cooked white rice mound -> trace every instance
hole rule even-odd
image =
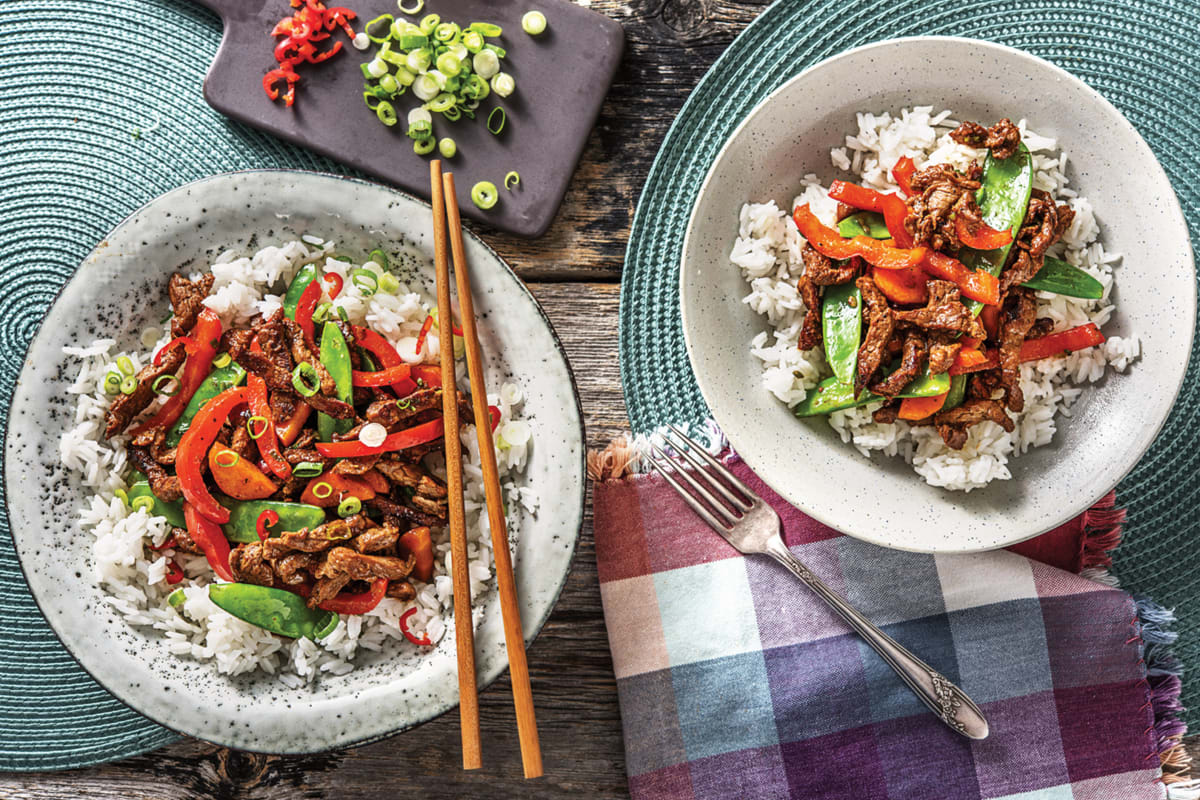
[[[966,491],[986,486],[991,480],[1011,478],[1008,462],[1033,447],[1049,444],[1055,432],[1057,415],[1069,416],[1083,384],[1100,380],[1108,367],[1121,372],[1140,355],[1138,338],[1109,337],[1103,346],[1023,365],[1021,385],[1025,396],[1025,410],[1014,416],[1015,430],[1010,434],[991,421],[973,426],[963,450],[950,450],[933,427],[912,427],[903,421],[882,425],[871,418],[879,404],[832,413],[827,420],[843,439],[869,457],[873,451],[904,458],[930,485]],[[804,242],[789,212],[805,202],[824,223],[834,225],[837,205],[814,173],[801,179],[801,192],[786,211],[772,202],[745,204],[740,211],[739,234],[729,258],[741,271],[751,290],[743,301],[769,321],[771,331],[759,333],[750,343],[751,354],[762,362],[762,386],[790,408],[798,405],[819,382],[830,374],[820,348],[801,352],[796,345],[805,310],[795,284],[804,267],[799,253]],[[1093,301],[1038,292],[1038,316],[1051,318],[1059,331],[1092,321],[1103,328],[1115,309],[1109,300],[1115,267],[1122,256],[1104,250],[1091,204],[1068,186],[1066,152],[1059,150],[1056,140],[1036,134],[1019,121],[1023,141],[1032,153],[1035,185],[1075,209],[1074,222],[1050,253],[1088,272],[1105,286],[1103,298]],[[958,124],[947,110],[934,115],[932,106],[903,109],[898,116],[858,113],[858,133],[830,152],[833,168],[855,174],[861,184],[885,191],[898,190],[890,178],[892,166],[905,155],[913,158],[918,168],[944,162],[963,169],[983,152],[956,143],[948,135]]]
[[[145,510],[131,511],[114,492],[127,488],[122,476],[127,470],[124,436],[103,439],[104,417],[110,402],[101,385],[119,357],[126,354],[138,370],[169,340],[169,331],[150,327],[140,338],[145,351],[115,352],[115,339],[97,340],[86,347],[64,349],[81,363],[70,393],[76,396],[75,426],[61,435],[61,461],[95,492],[81,511],[79,524],[94,535],[95,578],[107,593],[109,603],[131,625],[159,630],[168,649],[180,657],[213,662],[218,672],[233,675],[260,669],[297,688],[325,673],[340,675],[352,671],[357,650],[379,651],[388,639],[404,640],[398,620],[410,607],[418,610],[407,622],[410,632],[438,643],[446,634],[452,599],[451,558],[448,530],[433,530],[437,556],[432,584],[413,581],[418,597],[407,603],[387,597],[368,615],[343,616],[336,630],[319,642],[284,639],[234,617],[210,602],[206,586],[214,577],[205,558],[171,550],[152,551],[170,537],[170,526],[164,518],[149,516]],[[280,291],[302,265],[323,260],[325,273],[337,273],[347,280],[335,306],[344,308],[353,323],[367,325],[383,335],[408,362],[437,362],[440,349],[436,328],[430,331],[420,356],[415,353],[418,333],[431,308],[427,297],[403,284],[397,292],[366,295],[347,276],[357,266],[331,258],[333,245],[312,237],[278,246],[266,247],[248,257],[230,249],[210,265],[216,281],[206,304],[220,316],[224,326],[244,324],[257,313],[270,314],[283,303]],[[524,397],[518,385],[506,383],[488,401],[502,410],[496,434],[498,464],[508,507],[510,544],[514,547],[519,534],[515,521],[518,508],[535,513],[539,499],[531,488],[516,485],[514,479],[523,471],[532,439],[530,425],[518,418]],[[464,488],[472,597],[478,598],[492,587],[493,560],[478,446],[473,425],[462,429]],[[169,561],[175,560],[187,578],[175,587],[166,582]],[[187,600],[177,609],[168,606],[166,596],[182,586]],[[470,387],[462,360],[458,362],[458,385],[465,391]],[[444,464],[438,456],[430,467],[444,478]],[[360,266],[379,274],[383,270],[370,261]],[[482,606],[475,604],[476,623]]]

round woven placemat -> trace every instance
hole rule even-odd
[[[33,332],[63,283],[104,235],[134,210],[165,191],[213,173],[256,167],[300,168],[347,173],[329,161],[227,121],[205,105],[201,91],[205,71],[216,51],[222,31],[218,18],[191,3],[152,0],[2,0],[0,14],[0,192],[0,426],[5,423],[13,386]],[[71,659],[48,628],[29,595],[15,557],[5,517],[0,528],[0,771],[70,768],[132,755],[173,741],[178,737],[126,708],[96,684]]]
[[[948,0],[781,0],[762,14],[725,51],[689,97],[668,134],[650,171],[634,220],[622,278],[620,344],[622,381],[632,429],[643,432],[669,421],[697,421],[709,416],[688,361],[680,321],[677,271],[686,227],[698,190],[720,147],[759,101],[799,71],[841,51],[884,38],[934,34],[966,36],[1000,42],[1040,56],[1072,72],[1112,101],[1141,132],[1167,171],[1183,207],[1194,242],[1200,232],[1200,130],[1194,109],[1200,101],[1200,78],[1192,58],[1200,47],[1200,2],[1193,0]],[[1117,490],[1129,512],[1124,541],[1116,556],[1115,570],[1126,589],[1147,594],[1178,611],[1180,638],[1176,651],[1188,666],[1200,665],[1200,513],[1200,343],[1194,343],[1188,374],[1176,407],[1152,448]],[[1197,708],[1189,719],[1200,720],[1200,680],[1185,681],[1183,703]]]

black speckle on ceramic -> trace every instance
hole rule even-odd
[[[357,669],[348,676],[322,676],[317,686],[293,690],[261,672],[232,678],[218,675],[213,664],[175,658],[153,630],[130,627],[110,609],[95,581],[91,555],[93,537],[76,526],[77,512],[86,495],[75,475],[59,466],[59,436],[73,424],[73,403],[65,392],[78,370],[62,353],[62,347],[111,336],[123,348],[136,347],[142,329],[166,316],[168,276],[186,264],[199,269],[229,246],[254,249],[311,234],[338,242],[339,251],[360,258],[379,245],[393,253],[401,278],[420,282],[433,293],[430,207],[408,196],[365,182],[295,171],[255,171],[221,175],[189,184],[161,196],[120,224],[86,259],[52,307],[32,343],[13,397],[5,455],[5,477],[13,539],[31,590],[48,622],[73,656],[107,690],[140,713],[176,731],[234,748],[275,753],[311,752],[362,743],[410,728],[451,709],[458,701],[453,623],[438,647],[421,652],[410,644],[392,642],[379,654],[360,650]],[[525,392],[524,415],[534,427],[534,441],[522,484],[536,489],[542,502],[536,517],[512,508],[520,517],[516,575],[526,639],[531,641],[548,617],[568,574],[583,515],[585,469],[581,413],[568,364],[549,322],[525,287],[492,250],[468,232],[465,243],[476,294],[489,389],[515,375]],[[481,686],[495,679],[507,666],[498,597],[493,589],[475,601],[485,611],[476,632],[477,670]]]
[[[962,552],[996,548],[1041,534],[1082,512],[1118,483],[1148,448],[1169,413],[1186,371],[1196,312],[1195,270],[1185,220],[1165,173],[1138,132],[1107,100],[1070,74],[1039,58],[999,44],[952,37],[894,39],[847,51],[800,73],[765,99],[736,130],[715,159],[693,209],[681,257],[680,284],[682,323],[691,364],[708,407],[738,452],[767,483],[804,512],[845,533],[879,545],[925,552]],[[956,118],[993,122],[1002,117],[1026,118],[1034,131],[1055,137],[1068,155],[1069,184],[1093,203],[1107,252],[1125,255],[1116,277],[1117,312],[1104,330],[1109,335],[1140,337],[1143,357],[1127,371],[1086,386],[1070,417],[1058,416],[1055,441],[1009,462],[1013,477],[965,494],[928,486],[901,458],[864,457],[840,439],[824,419],[797,420],[761,384],[761,364],[748,353],[748,342],[767,325],[741,300],[748,292],[739,270],[728,262],[743,202],[772,200],[788,209],[805,173],[817,173],[825,184],[842,175],[831,165],[829,151],[857,131],[856,111],[893,112],[913,104],[952,109]]]

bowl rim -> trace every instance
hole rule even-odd
[[[390,729],[359,738],[310,748],[262,749],[241,743],[234,745],[205,738],[161,719],[147,715],[130,700],[110,689],[84,662],[60,632],[37,594],[32,590],[24,557],[14,540],[14,550],[25,588],[51,632],[76,664],[100,687],[121,704],[172,733],[251,753],[270,755],[307,755],[338,751],[374,743],[411,730],[439,718],[459,705],[456,700],[430,705],[429,713]],[[479,236],[464,225],[464,236],[475,240],[499,265],[521,292],[532,302],[564,363],[579,423],[578,430],[580,444],[579,476],[584,488],[570,528],[575,532],[569,543],[570,553],[544,612],[536,621],[531,634],[524,637],[526,651],[541,633],[557,605],[573,570],[586,515],[586,426],[577,381],[561,340],[544,309],[525,283],[499,254]],[[249,168],[215,173],[179,185],[152,197],[130,212],[108,230],[78,263],[84,264],[104,248],[113,233],[166,197],[206,184],[238,176],[271,175],[296,175],[341,181],[374,190],[381,190],[431,209],[430,203],[396,188],[366,179],[317,170],[280,168]],[[20,359],[23,366],[42,331],[50,312],[77,275],[78,266],[58,289],[30,338]],[[506,649],[490,673],[477,674],[478,689],[482,691],[493,684],[509,667]],[[9,495],[13,471],[7,468],[9,435],[14,414],[7,414],[4,425],[3,478],[5,493]],[[1,510],[11,532],[12,521],[6,501]],[[100,758],[87,763],[106,763],[109,758]],[[528,624],[523,616],[522,625]]]
[[[692,339],[688,305],[685,301],[687,278],[686,260],[697,227],[696,218],[703,198],[709,190],[717,168],[734,142],[762,111],[795,83],[840,60],[863,53],[916,43],[945,42],[992,51],[1032,63],[1060,80],[1080,88],[1132,134],[1136,143],[1148,157],[1156,174],[1171,189],[1166,207],[1173,221],[1184,233],[1187,262],[1195,276],[1195,255],[1183,210],[1164,168],[1137,128],[1107,98],[1075,75],[1045,59],[1009,45],[962,36],[918,35],[884,39],[844,50],[807,67],[786,80],[754,106],[728,136],[715,155],[698,190],[688,220],[679,256],[678,295],[682,330],[690,367],[710,413],[720,426],[712,400],[713,390],[696,366],[698,359]],[[1089,509],[1133,470],[1160,433],[1176,403],[1188,370],[1190,356],[1184,360],[1170,394],[1170,402],[1164,404],[1157,420],[1141,428],[1144,439],[1129,463],[1122,466],[1115,482],[1096,497],[1081,493],[1083,499],[1064,504],[1061,510],[1040,527],[979,546],[957,547],[928,547],[908,546],[867,533],[848,530],[832,516],[813,509],[788,485],[779,481],[769,470],[761,470],[756,452],[739,449],[733,437],[721,426],[732,448],[770,488],[803,513],[840,532],[869,543],[891,549],[923,553],[972,553],[997,549],[1028,540],[1054,529]],[[1191,280],[1187,297],[1187,340],[1192,341],[1195,335],[1197,304],[1197,284]]]

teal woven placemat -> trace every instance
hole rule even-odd
[[[1,0],[0,11],[0,281],[0,424],[5,423],[11,392],[30,338],[56,293],[87,253],[125,216],[154,197],[184,183],[218,172],[256,167],[302,168],[345,173],[336,164],[224,120],[204,103],[201,92],[204,74],[222,34],[218,18],[191,3],[168,0]],[[0,770],[36,770],[69,768],[135,754],[173,741],[177,736],[127,709],[94,683],[65,652],[30,599],[14,555],[6,518],[0,527]]]
[[[1074,73],[1111,100],[1142,133],[1167,171],[1183,206],[1194,242],[1200,230],[1200,124],[1194,110],[1200,101],[1200,75],[1193,58],[1200,49],[1200,2],[1188,0],[781,0],[762,14],[729,47],[689,97],[664,142],[648,177],[633,225],[622,279],[620,341],[622,380],[631,425],[642,432],[668,421],[701,420],[709,415],[688,362],[680,323],[678,293],[678,265],[685,229],[699,188],[720,146],[760,100],[797,72],[845,49],[886,38],[927,34],[959,35],[1000,42],[1036,54]],[[1126,589],[1147,594],[1178,611],[1180,638],[1176,651],[1188,666],[1200,666],[1200,497],[1200,344],[1195,344],[1182,394],[1163,432],[1135,470],[1118,486],[1119,499],[1130,509],[1123,546],[1117,552],[1115,571]],[[1183,702],[1194,709],[1187,720],[1200,720],[1200,678],[1185,681]]]

